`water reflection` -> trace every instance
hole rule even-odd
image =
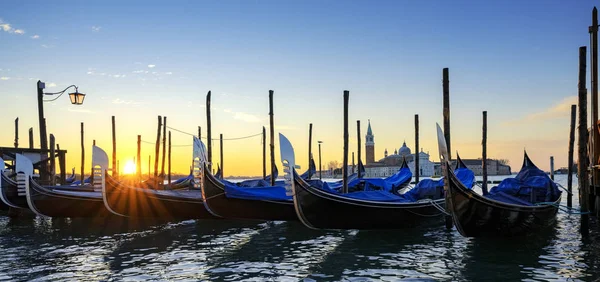
[[[598,223],[592,220],[590,237],[582,237],[579,232],[579,215],[558,214],[557,224],[538,233],[523,237],[504,239],[464,238],[454,230],[446,230],[442,225],[416,229],[389,231],[317,231],[308,229],[297,222],[262,222],[219,220],[207,220],[172,222],[143,219],[135,220],[116,218],[90,220],[86,219],[8,218],[0,215],[0,281],[31,280],[82,280],[86,281],[109,280],[204,280],[208,281],[271,280],[307,281],[370,280],[393,280],[411,278],[430,280],[468,281],[473,280],[590,280],[600,277],[600,243]]]

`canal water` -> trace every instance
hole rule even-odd
[[[16,219],[0,216],[0,280],[13,281],[37,280],[122,281],[175,280],[202,281],[341,281],[386,281],[406,279],[454,281],[530,281],[549,280],[592,281],[600,277],[600,235],[594,222],[589,237],[582,237],[579,232],[580,216],[560,212],[555,225],[542,232],[523,237],[506,239],[464,238],[455,230],[446,230],[443,226],[393,231],[312,231],[296,222],[263,222],[216,220],[195,220],[172,222],[129,221],[125,219],[106,220],[22,218]],[[557,181],[566,187],[566,176],[559,175]],[[574,206],[578,207],[577,194],[574,194]],[[566,204],[566,192],[562,202]]]

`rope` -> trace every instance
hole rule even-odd
[[[591,212],[581,212],[581,210],[575,208],[571,208],[567,206],[559,204],[557,204],[553,202],[540,202],[535,204],[536,205],[547,205],[557,207],[559,210],[564,212],[568,214],[573,214],[580,215],[591,214]],[[574,210],[576,211],[571,211]]]
[[[573,193],[568,191],[569,190],[560,184],[555,182],[556,185],[561,188],[569,194],[567,195],[573,195]]]
[[[262,132],[259,132],[261,133],[245,136],[241,137],[229,138],[223,138],[224,141],[229,140],[237,140],[246,139],[262,135]],[[180,133],[192,136],[196,136],[195,134],[189,133],[178,129],[172,128],[174,127],[167,126],[167,128],[171,129]],[[215,141],[220,140],[220,138],[213,138],[210,140]],[[206,137],[202,137],[202,139],[207,139]]]
[[[432,205],[433,206],[437,209],[444,214],[448,216],[451,216],[451,214],[446,211],[445,208],[442,207],[433,200],[431,198],[429,201]]]

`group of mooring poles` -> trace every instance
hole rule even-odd
[[[274,120],[273,101],[274,91],[269,89],[269,107],[270,129],[270,162],[271,170],[270,185],[275,187],[275,172],[276,170],[274,146]],[[212,136],[211,113],[211,91],[208,91],[206,98],[207,131],[207,154],[209,171],[212,171]],[[263,159],[262,165],[263,171],[263,179],[266,179],[266,130],[264,125],[262,129]],[[220,134],[220,162],[221,178],[224,178],[224,159],[223,134]],[[201,137],[200,126],[198,133],[200,139]]]

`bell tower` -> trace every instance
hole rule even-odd
[[[368,120],[368,130],[367,130],[365,146],[366,162],[368,164],[373,163],[375,162],[374,151],[374,136],[371,129],[370,120]]]

